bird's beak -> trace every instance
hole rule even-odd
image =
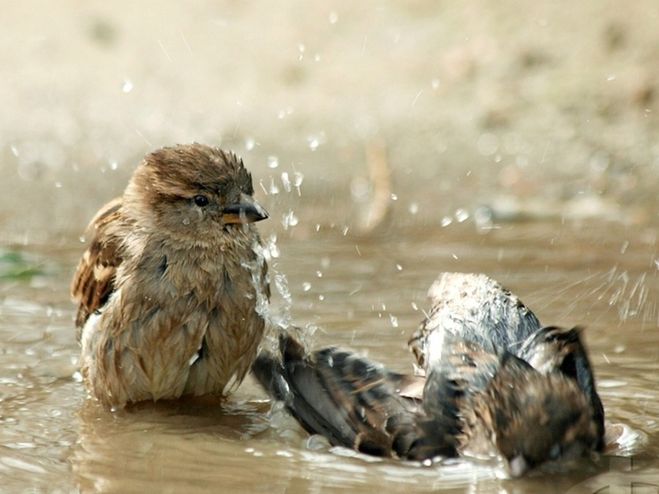
[[[268,214],[264,208],[251,197],[242,193],[239,203],[227,205],[222,211],[222,219],[225,224],[242,224],[260,221],[268,218]]]

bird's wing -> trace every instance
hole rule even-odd
[[[501,357],[486,350],[476,343],[459,338],[449,333],[444,338],[441,358],[427,369],[427,377],[423,395],[423,418],[417,422],[417,437],[408,454],[408,458],[422,460],[439,456],[456,456],[464,438],[465,418],[470,416],[473,398],[485,389],[501,364]]]
[[[393,457],[407,457],[407,453],[417,436],[418,402],[402,395],[418,394],[420,378],[390,372],[381,365],[347,351],[332,347],[308,354],[300,343],[288,335],[281,335],[280,340],[280,356],[261,353],[252,368],[258,381],[273,398],[284,401],[289,411],[308,432],[323,435],[333,444],[353,448],[361,452],[378,456]]]
[[[89,224],[88,230],[92,235],[91,243],[80,260],[71,284],[71,294],[73,299],[78,305],[76,325],[79,331],[78,337],[80,337],[80,331],[91,314],[102,307],[113,290],[116,271],[122,260],[120,249],[120,238],[117,234],[117,224],[120,217],[121,204],[121,198],[117,198],[102,207]]]
[[[579,327],[568,329],[552,326],[548,326],[539,329],[526,339],[520,350],[520,356],[541,373],[546,374],[554,372],[558,372],[575,381],[588,399],[593,411],[593,417],[598,427],[600,440],[599,449],[603,448],[604,422],[604,409],[600,398],[597,392],[594,374],[582,336],[583,329]]]

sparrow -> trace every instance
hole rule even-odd
[[[438,325],[430,342],[424,342],[416,335],[411,342],[426,349],[419,373],[400,374],[348,350],[332,347],[310,352],[290,334],[281,333],[278,352],[262,351],[252,367],[256,379],[273,399],[283,401],[288,410],[308,432],[325,436],[334,445],[349,447],[366,454],[426,462],[439,457],[501,457],[510,475],[516,477],[548,461],[576,458],[603,449],[603,413],[583,342],[580,328],[537,327],[537,318],[514,297],[489,278],[476,275],[463,275],[480,285],[486,282],[486,290],[470,292],[493,295],[499,300],[494,307],[482,299],[473,307],[462,308],[464,290],[455,291],[459,296],[446,304],[447,310],[453,305],[452,332]],[[506,298],[509,311],[501,311],[493,335],[487,338],[491,326],[469,326],[474,321],[485,321]],[[518,345],[517,355],[504,345],[505,337],[517,332],[528,334]],[[421,327],[431,328],[432,309]],[[460,326],[459,317],[465,317],[464,326]]]
[[[195,143],[159,149],[145,156],[134,172],[122,196],[111,201],[100,209],[89,225],[91,240],[79,263],[71,284],[71,295],[78,307],[75,323],[81,348],[80,365],[84,383],[92,396],[108,408],[119,408],[134,402],[176,399],[184,395],[221,397],[240,384],[252,364],[263,336],[270,293],[266,263],[259,234],[253,223],[268,218],[267,212],[253,199],[252,177],[238,156],[215,147]]]
[[[475,343],[491,353],[508,352],[522,359],[543,374],[559,372],[574,380],[588,398],[598,430],[599,443],[596,449],[601,450],[604,446],[604,409],[596,388],[594,373],[579,328],[567,330],[551,326],[542,331],[539,319],[517,296],[493,279],[483,274],[442,272],[427,291],[431,306],[427,316],[408,340],[408,345],[415,358],[417,374],[422,375],[444,357],[443,343],[446,336],[453,337]]]
[[[490,353],[476,343],[447,336],[444,346],[445,357],[424,376],[399,374],[386,369],[383,365],[348,350],[331,347],[308,353],[292,335],[281,334],[279,356],[262,351],[253,365],[253,372],[258,382],[273,399],[283,401],[287,409],[308,433],[324,435],[332,445],[348,447],[365,454],[431,463],[437,457],[450,458],[461,456],[483,458],[500,457],[511,477],[517,477],[549,461],[575,459],[598,449],[601,438],[587,397],[574,380],[559,372],[543,374],[521,359],[508,352]]]

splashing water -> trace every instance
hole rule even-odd
[[[260,289],[256,290],[257,295],[256,312],[263,317],[266,322],[266,328],[265,345],[274,348],[277,344],[276,337],[279,332],[283,330],[287,331],[291,329],[291,309],[293,302],[286,275],[280,272],[276,260],[280,254],[276,234],[271,234],[264,242],[253,244],[253,249],[256,255],[255,261],[243,264],[251,273],[252,281],[255,287],[260,287],[263,281],[271,284],[282,303],[274,304]],[[268,272],[266,280],[262,280],[264,263],[268,263]]]
[[[281,180],[283,187],[286,192],[291,192],[292,188],[291,189],[291,184],[288,172],[282,172],[281,176]]]
[[[455,219],[460,223],[464,222],[465,221],[469,218],[469,212],[462,208],[460,208],[455,211]]]
[[[293,173],[293,185],[296,189],[299,197],[301,194],[301,187],[304,177],[304,175],[300,172],[297,172],[297,171]]]
[[[274,169],[278,167],[279,165],[279,161],[278,157],[274,156],[268,156],[267,160],[267,164],[269,168]]]
[[[289,210],[288,212],[284,214],[282,220],[282,224],[285,230],[288,230],[289,227],[293,227],[297,225],[299,222],[299,220],[292,210]]]
[[[274,178],[271,178],[271,183],[269,189],[269,194],[274,195],[278,194],[280,190],[279,189],[274,180]]]

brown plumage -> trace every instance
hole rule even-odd
[[[431,310],[409,343],[417,359],[418,375],[397,374],[352,352],[332,347],[309,353],[291,336],[281,335],[278,355],[263,352],[253,364],[253,373],[272,398],[284,401],[288,409],[307,431],[324,435],[335,445],[350,447],[369,454],[421,461],[463,455],[486,457],[496,455],[504,459],[511,475],[516,476],[547,461],[572,458],[603,449],[604,413],[580,330],[541,326],[535,315],[512,294],[484,275],[443,273],[430,288]]]
[[[588,398],[574,380],[558,372],[543,374],[509,352],[498,354],[488,352],[477,344],[448,337],[445,342],[443,362],[430,369],[427,377],[403,375],[389,371],[381,365],[349,351],[332,347],[309,353],[292,336],[282,335],[280,339],[280,356],[261,353],[253,365],[253,372],[264,389],[275,399],[284,401],[289,411],[308,432],[323,435],[333,444],[352,448],[366,454],[420,461],[463,455],[484,458],[499,456],[504,460],[510,474],[518,476],[547,461],[577,458],[598,448],[600,437]]]
[[[130,402],[177,398],[183,395],[223,395],[229,383],[240,383],[252,362],[264,331],[264,315],[269,297],[266,263],[262,255],[259,234],[252,223],[266,218],[268,214],[254,201],[251,177],[237,156],[212,147],[193,144],[160,149],[146,156],[136,169],[123,195],[102,207],[90,224],[91,241],[79,264],[71,286],[72,295],[78,306],[76,324],[82,349],[80,363],[84,380],[91,394],[106,406],[120,407]]]
[[[554,327],[541,328],[541,324],[537,317],[518,297],[484,274],[458,273],[442,273],[431,286],[428,292],[431,305],[428,315],[413,334],[408,344],[417,361],[418,371],[422,376],[431,367],[441,361],[444,355],[443,342],[447,336],[475,343],[491,353],[509,352],[525,361],[542,374],[559,372],[575,381],[589,400],[600,439],[598,449],[603,449],[604,423],[604,410],[596,389],[595,378],[579,328],[565,329]]]
[[[477,342],[488,350],[494,350],[495,347],[508,349],[518,345],[532,333],[542,326],[534,313],[524,305],[518,297],[484,274],[460,273],[445,272],[439,275],[428,291],[431,306],[427,316],[413,334],[408,343],[418,363],[420,370],[424,370],[428,364],[440,358],[442,353],[441,338],[444,333],[448,332],[462,338]]]

